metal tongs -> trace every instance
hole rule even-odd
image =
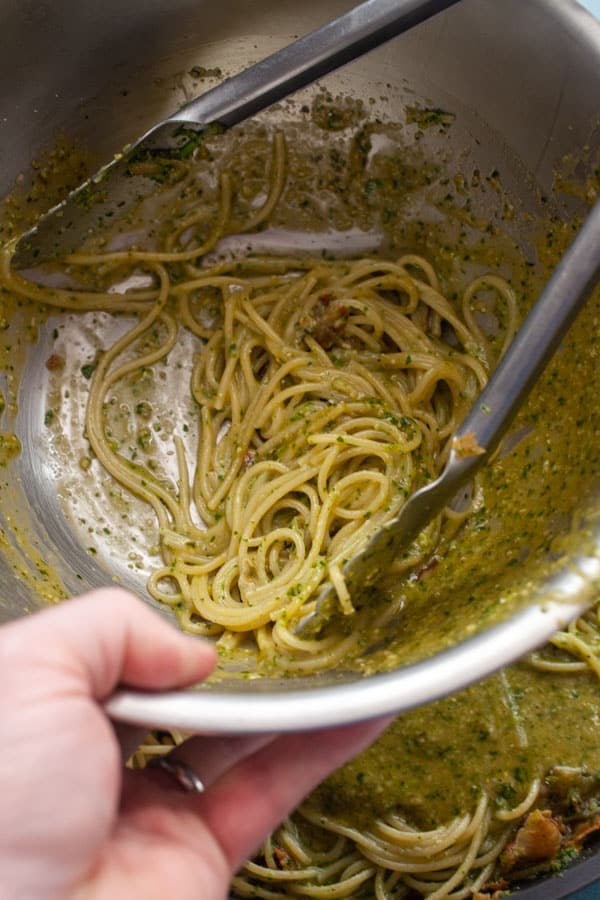
[[[459,0],[367,0],[349,12],[230,78],[182,107],[173,115],[157,124],[137,140],[115,155],[111,161],[68,195],[65,201],[51,209],[17,243],[12,263],[19,270],[34,268],[45,262],[65,256],[82,245],[86,238],[98,232],[98,222],[105,217],[114,222],[123,217],[145,197],[156,191],[156,183],[149,177],[132,175],[131,162],[158,154],[166,156],[185,154],[201,141],[204,133],[211,134],[231,127],[455,4]]]
[[[454,435],[449,461],[439,477],[413,494],[392,522],[375,532],[363,550],[347,561],[341,569],[355,609],[368,605],[372,587],[393,561],[403,552],[425,527],[457,494],[490,459],[527,396],[600,277],[600,201],[598,201],[575,239],[563,257],[541,295],[523,323],[485,388]],[[302,619],[296,630],[303,637],[315,637],[331,619],[343,617],[333,585],[327,584],[317,596],[314,611]],[[460,449],[469,444],[478,450],[469,454]]]

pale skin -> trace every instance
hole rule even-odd
[[[195,769],[208,788],[204,794],[185,794],[164,771],[126,771],[114,727],[103,712],[101,702],[118,684],[150,690],[182,687],[206,678],[217,662],[212,646],[180,633],[138,600],[122,590],[107,588],[0,628],[0,718],[3,741],[0,761],[0,900],[165,900],[225,900],[231,876],[267,835],[320,780],[370,744],[389,722],[382,720],[315,733],[243,738],[191,738],[173,753]],[[131,732],[124,741],[135,747]]]

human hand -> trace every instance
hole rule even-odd
[[[311,734],[240,738],[192,738],[175,750],[177,758],[190,764],[208,788],[204,794],[185,794],[161,769],[124,770],[117,736],[100,703],[119,684],[150,690],[182,687],[206,678],[216,663],[212,646],[178,632],[131,595],[119,589],[104,589],[0,628],[0,716],[4,744],[0,756],[0,899],[5,900],[160,900],[224,900],[232,873],[257,849],[263,839],[320,780],[371,743],[388,722],[379,721]]]

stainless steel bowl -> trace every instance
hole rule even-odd
[[[1,0],[0,17],[4,46],[0,61],[0,192],[6,193],[35,156],[62,132],[86,144],[103,160],[189,97],[194,85],[186,75],[195,64],[232,73],[352,7],[348,1],[234,0],[219,5],[203,0],[106,0],[102,5],[65,0],[59,4]],[[600,87],[600,26],[573,0],[468,0],[327,79],[329,89],[363,98],[375,111],[394,119],[409,101],[443,107],[459,113],[448,149],[457,158],[464,152],[484,171],[501,168],[505,184],[535,218],[535,187],[551,196],[555,170],[569,154],[582,161],[575,174],[582,182],[599,141],[597,122]],[[533,604],[500,625],[488,621],[482,631],[449,651],[442,641],[435,656],[389,673],[362,678],[350,672],[333,672],[305,679],[262,679],[243,681],[229,676],[193,694],[142,697],[125,693],[113,699],[109,707],[114,717],[207,732],[293,730],[355,720],[427,702],[478,679],[519,656],[548,636],[591,599],[600,570],[596,536],[584,544],[583,537],[552,582],[532,582],[525,562],[514,569],[515,583],[528,583],[527,597]],[[53,564],[71,593],[109,582],[115,574],[123,584],[143,593],[143,580],[133,575],[124,559],[89,557],[81,534],[66,519],[57,495],[54,463],[43,438],[43,367],[31,368],[21,382],[17,428],[24,448],[0,497],[0,524],[9,536],[15,527],[24,529],[43,558]],[[17,575],[8,560],[0,556],[0,622],[40,607],[44,600]],[[596,474],[591,472],[585,498],[573,498],[573,515],[593,493]],[[571,197],[555,208],[567,219],[579,203]]]

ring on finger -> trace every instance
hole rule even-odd
[[[158,769],[164,772],[172,778],[185,793],[203,793],[205,789],[205,785],[193,769],[186,763],[178,760],[170,755],[165,755],[153,758],[147,765],[147,767]]]

